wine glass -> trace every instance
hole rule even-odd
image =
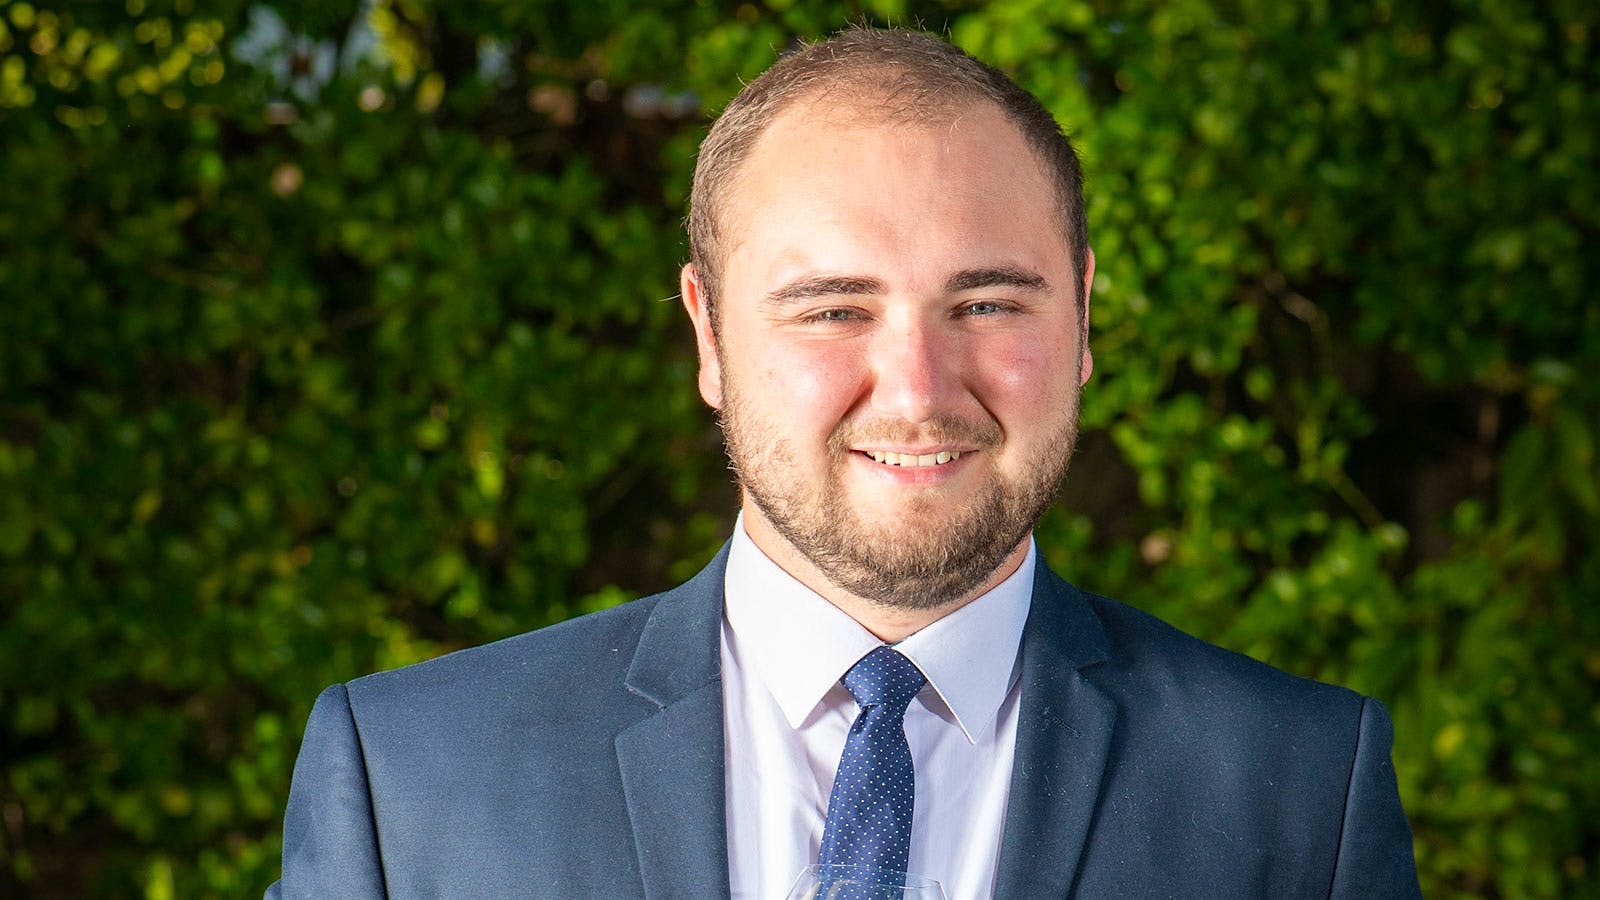
[[[910,873],[867,866],[813,864],[803,868],[787,895],[786,900],[946,900],[946,896],[939,882],[931,878]]]

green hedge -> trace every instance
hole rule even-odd
[[[852,18],[936,28],[1040,93],[1082,146],[1099,268],[1084,441],[1064,498],[1039,531],[1046,558],[1075,580],[1284,668],[1379,695],[1395,713],[1397,766],[1429,897],[1600,897],[1600,385],[1599,235],[1600,11],[1586,2],[1313,3],[1104,0],[591,3],[376,0],[359,9],[292,0],[127,0],[94,5],[0,2],[0,895],[245,897],[275,878],[282,803],[308,704],[323,685],[555,621],[666,586],[696,568],[727,533],[734,501],[714,427],[694,391],[692,341],[673,295],[688,174],[710,114],[797,36],[821,36]]]

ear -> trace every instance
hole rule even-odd
[[[1093,357],[1089,346],[1090,316],[1090,301],[1096,261],[1092,248],[1086,248],[1086,261],[1082,294],[1082,320],[1080,324],[1080,341],[1082,348],[1082,357],[1080,363],[1080,387],[1088,381],[1093,371]]]
[[[699,276],[693,263],[683,265],[680,276],[680,296],[695,331],[699,363],[698,387],[703,400],[714,409],[720,409],[722,404],[722,384],[720,370],[720,359],[709,309],[700,282]]]

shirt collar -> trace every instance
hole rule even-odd
[[[791,576],[762,552],[747,535],[741,514],[731,542],[725,579],[725,615],[745,658],[771,692],[789,724],[799,729],[852,664],[883,643],[848,615]],[[1028,553],[1016,571],[992,590],[903,640],[895,646],[919,667],[970,743],[992,725],[1016,677],[1017,652],[1031,600],[1036,549],[1030,538]]]

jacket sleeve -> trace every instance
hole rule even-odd
[[[373,807],[364,757],[345,686],[336,684],[320,694],[311,712],[294,772],[284,825],[282,878],[266,890],[266,900],[299,900],[303,898],[347,898],[351,900],[379,900],[386,897]]]
[[[1343,826],[1330,896],[1334,900],[1357,900],[1361,898],[1421,898],[1414,858],[1410,827],[1402,808],[1390,755],[1394,730],[1385,708],[1375,699],[1364,697],[1356,751],[1347,792]]]

